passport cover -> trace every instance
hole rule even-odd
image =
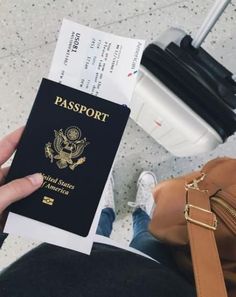
[[[44,177],[44,182],[40,189],[26,198],[11,205],[8,210],[14,213],[40,221],[84,237],[88,235],[96,210],[109,174],[125,127],[129,116],[130,110],[127,106],[114,103],[46,79],[43,79],[24,131],[11,166],[6,182],[38,172],[42,173]]]

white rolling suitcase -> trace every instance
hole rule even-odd
[[[235,96],[236,92],[236,84],[232,73],[214,59],[200,46],[203,41],[230,1],[220,1],[216,2],[199,31],[193,39],[183,31],[178,29],[171,29],[164,33],[155,43],[148,45],[143,54],[139,76],[131,103],[131,118],[158,142],[176,156],[187,156],[210,151],[225,140],[236,131],[236,116],[233,110],[236,106]]]

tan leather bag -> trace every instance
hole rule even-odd
[[[149,228],[151,233],[156,237],[172,246],[173,253],[177,264],[182,271],[188,276],[193,270],[198,297],[236,297],[236,159],[226,158],[217,158],[207,163],[202,170],[177,178],[165,181],[159,184],[154,190],[153,194],[156,205]]]

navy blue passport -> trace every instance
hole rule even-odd
[[[94,216],[111,168],[129,116],[130,111],[128,107],[108,101],[46,79],[43,79],[16,153],[9,173],[7,177],[7,182],[40,171],[44,176],[44,182],[41,188],[27,198],[15,203],[9,207],[9,211],[40,221],[84,237],[88,235]]]

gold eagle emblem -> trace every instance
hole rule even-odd
[[[86,161],[86,157],[80,157],[83,152],[85,148],[89,143],[85,137],[81,140],[81,130],[75,126],[71,126],[65,130],[65,132],[61,129],[58,131],[54,130],[55,136],[53,143],[49,142],[45,145],[45,154],[46,158],[49,158],[52,164],[57,159],[56,163],[59,169],[62,169],[68,167],[73,171],[77,166],[82,164]]]

